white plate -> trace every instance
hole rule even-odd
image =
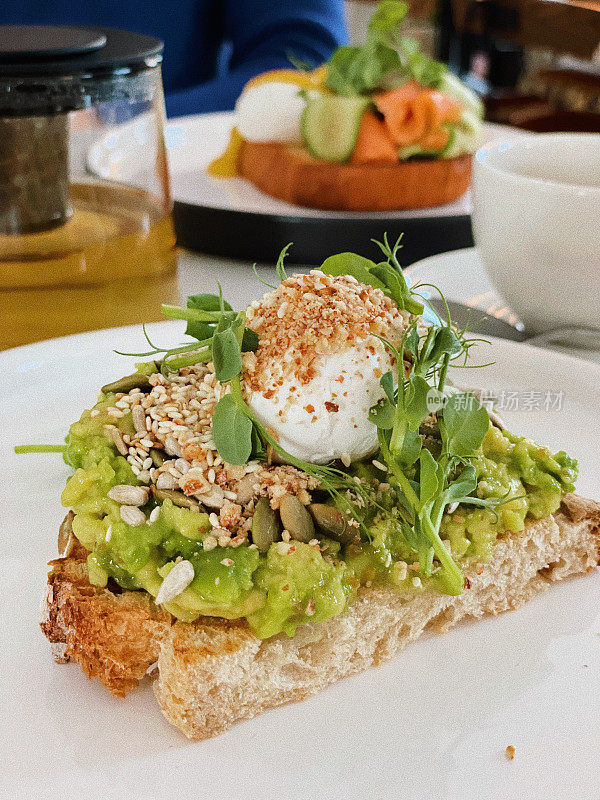
[[[206,174],[206,166],[226,149],[234,119],[233,112],[220,112],[177,118],[166,123],[166,139],[174,200],[200,206],[218,209],[311,218],[352,218],[395,219],[466,215],[471,213],[471,202],[469,193],[453,203],[440,207],[411,211],[381,212],[375,213],[326,211],[295,206],[265,195],[244,178],[215,178]],[[87,154],[87,165],[91,172],[105,179],[124,181],[136,184],[136,175],[147,169],[147,153],[155,122],[142,118],[115,127],[92,146]],[[484,143],[488,144],[532,135],[522,130],[486,122],[484,129]]]
[[[99,385],[127,371],[129,362],[111,351],[143,348],[141,330],[134,327],[90,333],[36,344],[0,354],[2,448],[1,615],[1,749],[0,796],[11,798],[170,798],[332,800],[399,798],[514,800],[556,799],[597,800],[600,795],[599,750],[600,575],[596,574],[558,585],[520,610],[418,641],[391,663],[345,681],[311,699],[267,713],[213,740],[191,744],[163,721],[148,684],[121,701],[85,677],[77,665],[55,665],[37,623],[48,558],[55,556],[57,528],[63,515],[58,499],[68,472],[58,455],[14,456],[11,448],[17,443],[60,442],[69,423],[93,400]],[[469,382],[485,387],[565,393],[562,411],[505,413],[511,428],[580,457],[580,492],[598,497],[600,422],[600,367],[513,343],[497,341],[481,350],[477,359],[495,361],[495,366],[468,375]],[[159,340],[179,338],[177,322],[150,325],[151,336]],[[517,748],[514,762],[503,755],[508,744]]]
[[[498,295],[486,273],[476,248],[466,248],[438,254],[416,262],[406,269],[405,273],[412,285],[419,283],[430,283],[438,287],[448,299],[476,308],[518,327],[523,328],[518,318]],[[428,291],[435,293],[430,287]]]

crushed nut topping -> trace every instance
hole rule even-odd
[[[381,290],[360,283],[348,276],[330,276],[314,269],[308,275],[296,274],[282,282],[278,288],[251,304],[247,312],[247,325],[259,335],[259,348],[248,361],[245,378],[247,384],[253,391],[272,392],[286,380],[295,377],[301,385],[305,385],[315,376],[318,359],[324,354],[340,352],[373,334],[399,339],[408,325],[409,313],[400,310]]]

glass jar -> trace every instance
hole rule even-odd
[[[112,29],[34,26],[0,26],[0,294],[4,314],[0,318],[0,349],[63,334],[160,318],[160,302],[177,301],[175,240],[164,137],[164,102],[160,71],[163,44],[154,38]]]

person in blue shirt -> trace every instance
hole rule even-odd
[[[163,78],[168,116],[232,109],[245,83],[261,71],[291,66],[289,57],[316,66],[326,60],[337,46],[346,40],[343,0],[171,0],[57,0],[0,0],[0,24],[59,24],[115,27],[155,36],[164,42]]]

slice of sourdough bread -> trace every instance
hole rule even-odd
[[[221,733],[235,723],[282,704],[303,699],[342,678],[388,660],[427,629],[443,633],[458,621],[515,609],[559,579],[591,571],[600,562],[600,504],[568,494],[556,515],[528,524],[524,532],[503,536],[496,545],[493,560],[483,567],[466,569],[466,589],[459,598],[424,591],[404,595],[382,588],[362,589],[347,612],[326,622],[301,626],[293,639],[282,634],[260,641],[245,623],[205,617],[191,624],[174,621],[166,612],[157,609],[147,594],[140,592],[115,592],[88,585],[84,549],[78,546],[69,557],[51,562],[43,631],[59,650],[59,660],[77,660],[90,677],[97,677],[115,694],[124,695],[158,662],[158,677],[154,684],[155,695],[166,718],[190,738],[201,739]]]

